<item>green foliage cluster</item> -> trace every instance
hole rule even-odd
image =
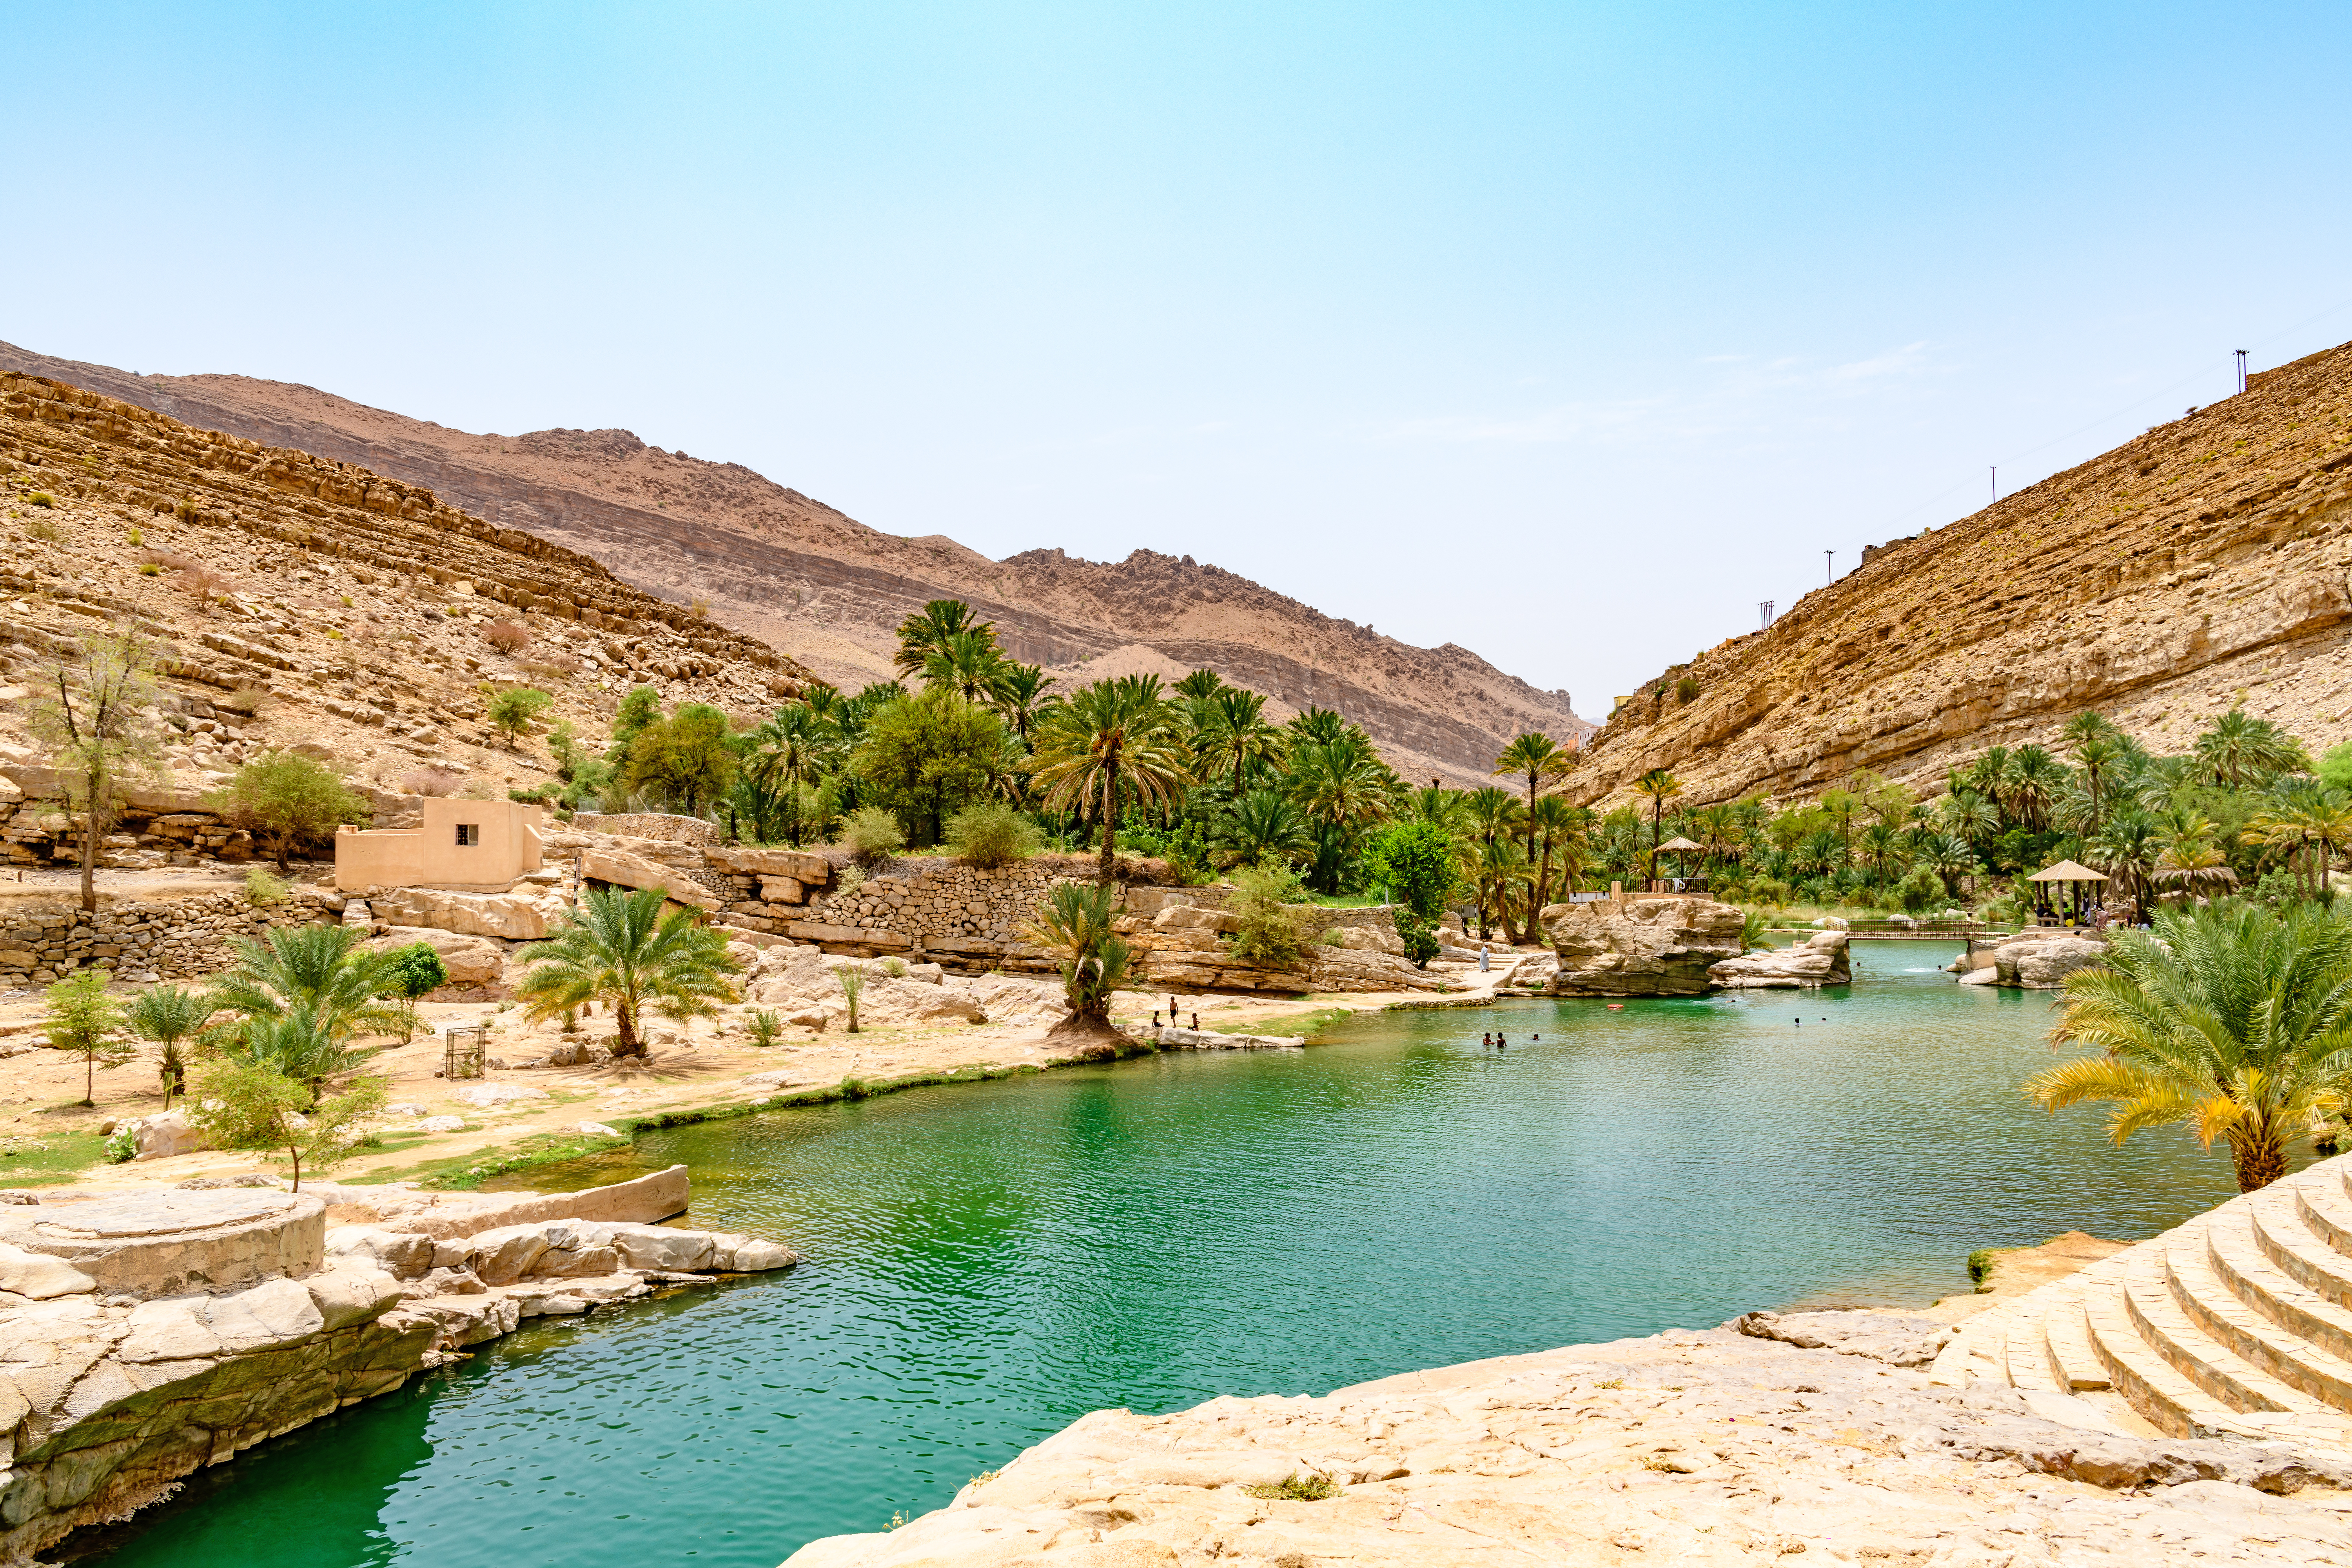
[[[969,806],[949,819],[944,843],[952,854],[970,864],[983,868],[1001,868],[1036,855],[1043,843],[1043,832],[1034,821],[1003,801],[990,801]]]
[[[1234,959],[1283,970],[1299,968],[1307,947],[1322,929],[1321,921],[1305,902],[1306,891],[1294,873],[1277,864],[1236,868],[1230,879],[1234,890],[1223,911],[1234,922],[1223,935],[1228,951]]]
[[[330,843],[339,825],[364,823],[371,814],[367,802],[349,788],[338,773],[320,761],[289,749],[268,752],[240,766],[226,785],[205,795],[207,807],[265,838],[270,844],[278,871],[287,872],[295,846],[320,847]],[[255,890],[249,879],[248,897]]]

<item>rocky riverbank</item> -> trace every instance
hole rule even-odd
[[[117,1520],[170,1493],[180,1478],[336,1410],[390,1390],[535,1316],[580,1314],[662,1288],[791,1267],[797,1256],[774,1241],[654,1224],[686,1209],[688,1176],[682,1165],[628,1183],[562,1194],[437,1194],[397,1187],[318,1186],[287,1193],[263,1178],[142,1194],[0,1194],[0,1563],[20,1563],[84,1525]]]
[[[1163,1417],[1117,1410],[1090,1415],[895,1532],[824,1538],[793,1554],[787,1568],[1038,1568],[1057,1565],[1464,1568],[1572,1563],[1744,1564],[1792,1559],[2010,1568],[2021,1564],[2352,1563],[2352,1470],[2280,1447],[2139,1437],[2048,1420],[2017,1390],[1935,1388],[1913,1366],[1949,1329],[1926,1320],[1858,1311],[1745,1322],[1815,1346],[1727,1329],[1675,1332],[1401,1375],[1315,1397],[1223,1398]]]

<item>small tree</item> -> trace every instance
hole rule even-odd
[[[530,687],[512,687],[488,691],[487,716],[493,726],[505,734],[510,749],[520,750],[520,740],[553,700],[549,692]]]
[[[207,807],[265,837],[272,845],[276,865],[281,873],[289,870],[293,845],[298,841],[331,837],[338,825],[364,821],[370,813],[367,803],[346,785],[339,774],[324,763],[296,752],[282,750],[267,752],[240,767],[226,785],[205,795]]]
[[[215,1008],[210,996],[178,985],[161,985],[146,990],[136,998],[127,1013],[128,1026],[132,1034],[158,1047],[158,1073],[163,1090],[164,1110],[168,1110],[174,1094],[185,1092],[186,1065],[182,1047],[189,1042],[201,1040]]]
[[[293,1188],[298,1191],[306,1161],[314,1172],[328,1169],[346,1159],[368,1136],[362,1121],[383,1110],[387,1097],[384,1079],[362,1078],[343,1093],[323,1096],[266,1062],[228,1059],[216,1063],[200,1077],[192,1120],[215,1147],[275,1154],[282,1150],[292,1165]]]
[[[152,766],[157,746],[142,713],[155,700],[152,651],[136,631],[123,627],[110,634],[80,639],[70,653],[48,660],[35,681],[39,694],[27,717],[34,737],[49,750],[71,808],[81,814],[80,901],[83,910],[95,911],[94,871],[98,845],[114,823],[121,789],[130,778]]]
[[[436,951],[427,942],[418,942],[385,952],[385,973],[389,994],[399,998],[403,1016],[403,1044],[409,1043],[415,1032],[415,1006],[418,1000],[449,982],[448,971]]]
[[[877,806],[863,806],[854,811],[843,821],[839,843],[850,851],[859,866],[871,869],[886,864],[895,853],[906,847],[905,836],[896,817]]]
[[[45,993],[47,1010],[44,1029],[50,1047],[83,1057],[86,1068],[85,1106],[94,1105],[94,1072],[99,1066],[112,1068],[129,1059],[136,1052],[121,1036],[128,1024],[122,1011],[107,994],[108,975],[102,971],[88,970],[49,985]]]
[[[1297,968],[1319,924],[1311,910],[1300,908],[1307,895],[1295,875],[1283,868],[1263,866],[1237,870],[1231,879],[1235,890],[1224,910],[1239,922],[1224,938],[1230,952],[1236,960],[1283,969]]]

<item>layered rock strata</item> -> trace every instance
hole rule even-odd
[[[2339,694],[2352,673],[2352,344],[2261,374],[2247,392],[2198,410],[1944,528],[1888,545],[1834,584],[1809,593],[1769,628],[1719,643],[1621,700],[1568,786],[1579,804],[1630,799],[1633,782],[1653,767],[1673,770],[1691,804],[1814,792],[1863,767],[1934,790],[1947,769],[1990,744],[2056,743],[2061,725],[2093,708],[2158,752],[2180,752],[2212,717],[2240,703],[2321,748],[2344,737]]]
[[[685,1206],[684,1166],[582,1194],[478,1196],[327,1184],[297,1194],[233,1182],[126,1194],[24,1194],[0,1210],[0,1563],[23,1562],[81,1525],[116,1519],[168,1493],[179,1478],[346,1405],[397,1387],[413,1374],[538,1315],[572,1314],[647,1294],[659,1284],[789,1267],[795,1256],[772,1241],[651,1225]]]

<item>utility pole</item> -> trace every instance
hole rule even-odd
[[[1759,604],[1759,630],[1769,629],[1774,621],[1775,601],[1765,601]]]
[[[1834,552],[1831,550],[1824,550],[1826,580],[1828,584],[1833,584],[1834,581],[1833,558]]]
[[[2242,394],[2247,390],[2248,381],[2247,363],[2248,359],[2248,351],[2241,349],[2233,351],[2236,363],[2237,391]]]
[[[1999,498],[1997,471],[1997,466],[1989,466],[1989,472],[1992,502],[1997,503]]]

